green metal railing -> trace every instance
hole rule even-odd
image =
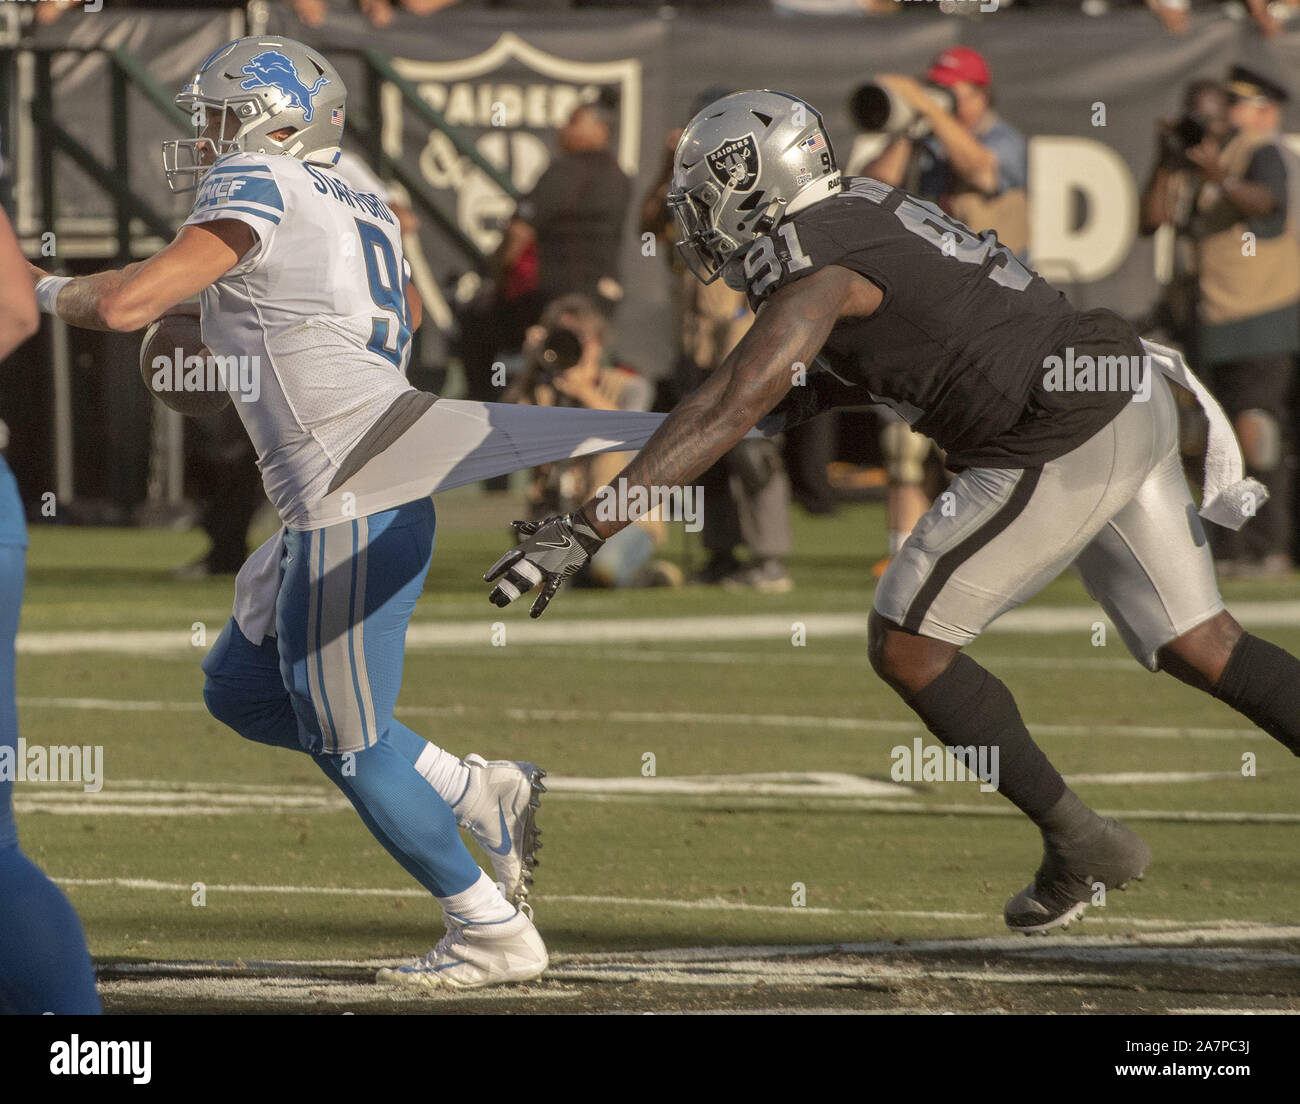
[[[138,219],[155,235],[170,239],[174,228],[153,206],[131,188],[131,153],[129,137],[128,88],[134,85],[178,123],[188,126],[188,117],[171,103],[165,92],[132,54],[120,48],[93,52],[106,52],[110,62],[110,125],[112,164],[105,163],[60,123],[55,116],[52,65],[54,50],[36,50],[36,92],[32,104],[32,117],[44,139],[39,143],[38,176],[44,224],[52,229],[58,216],[55,180],[56,152],[65,155],[114,199],[119,258],[125,262],[131,255],[131,220]]]
[[[44,226],[53,228],[59,214],[56,184],[57,156],[65,156],[80,168],[113,200],[119,260],[126,263],[132,256],[131,223],[138,220],[153,235],[169,239],[175,230],[171,222],[133,188],[129,125],[130,90],[137,90],[182,132],[188,132],[192,122],[135,54],[123,48],[59,46],[23,47],[35,56],[36,88],[31,112],[41,137],[38,146],[38,186]],[[454,215],[445,210],[426,181],[383,149],[379,121],[383,84],[388,83],[398,91],[404,108],[413,111],[422,122],[445,135],[455,150],[513,200],[521,198],[513,183],[421,96],[416,86],[397,71],[388,58],[372,48],[352,52],[364,68],[365,108],[359,108],[354,95],[349,105],[349,123],[354,133],[362,135],[370,161],[381,177],[398,181],[410,196],[413,207],[443,234],[476,270],[485,273],[490,259],[462,229]],[[109,59],[111,159],[103,160],[78,139],[55,115],[52,70],[54,53],[103,53]]]

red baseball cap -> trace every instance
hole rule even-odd
[[[927,77],[931,82],[946,86],[951,86],[960,82],[967,82],[986,87],[990,84],[990,74],[987,64],[981,54],[969,47],[957,46],[945,50],[935,59],[927,73]]]

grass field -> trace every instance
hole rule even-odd
[[[232,581],[173,582],[168,572],[201,550],[195,533],[35,528],[18,668],[21,732],[29,745],[102,744],[105,779],[98,794],[73,784],[20,784],[15,796],[24,847],[63,885],[83,917],[107,1011],[577,1011],[598,1010],[1083,1011],[1300,1010],[1300,873],[1296,760],[1226,707],[1134,664],[1113,631],[1095,645],[1096,609],[1068,576],[970,650],[1014,689],[1032,732],[1087,802],[1124,817],[1148,839],[1155,857],[1147,879],[1049,940],[1012,937],[1001,924],[1002,902],[1029,881],[1040,857],[1037,834],[1003,799],[971,782],[893,783],[891,750],[925,733],[866,665],[863,630],[883,527],[878,506],[850,506],[831,519],[797,518],[793,594],[766,597],[705,590],[562,593],[543,620],[489,606],[480,573],[504,548],[511,503],[466,492],[442,497],[435,565],[414,623],[398,717],[449,750],[539,761],[552,775],[540,818],[545,844],[533,899],[554,967],[540,983],[466,997],[410,995],[373,986],[374,966],[424,953],[440,934],[433,903],[378,846],[308,757],[244,742],[203,711],[195,622],[212,642],[229,613]],[[1225,584],[1230,605],[1265,637],[1300,652],[1299,582]],[[506,624],[506,646],[492,645],[494,622]]]

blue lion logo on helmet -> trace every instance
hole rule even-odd
[[[304,122],[311,122],[314,114],[313,99],[328,82],[327,77],[321,76],[312,87],[308,87],[299,75],[294,62],[284,54],[277,51],[266,51],[255,56],[241,68],[241,72],[248,75],[248,79],[241,82],[240,89],[247,90],[262,86],[275,88],[285,95],[293,105],[302,110]]]

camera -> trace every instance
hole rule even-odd
[[[525,363],[526,368],[524,386],[528,393],[535,394],[538,387],[543,384],[555,389],[557,379],[562,376],[580,362],[583,356],[582,336],[575,331],[563,326],[555,326],[544,331],[540,340],[527,355]],[[567,396],[561,393],[554,398],[558,405],[572,405]]]
[[[928,136],[931,129],[927,119],[889,89],[872,81],[868,81],[853,92],[849,100],[849,111],[856,125],[862,132],[884,132],[893,135],[904,135],[915,140]],[[943,111],[951,113],[955,110],[955,99],[950,89],[930,82],[922,82],[926,92]]]
[[[546,331],[542,341],[533,355],[533,365],[549,380],[562,374],[579,363],[583,355],[582,339],[575,331],[566,327],[555,327]]]
[[[1185,162],[1187,151],[1203,143],[1208,131],[1206,121],[1200,116],[1190,113],[1179,118],[1163,136],[1163,150],[1166,157],[1172,161]]]

